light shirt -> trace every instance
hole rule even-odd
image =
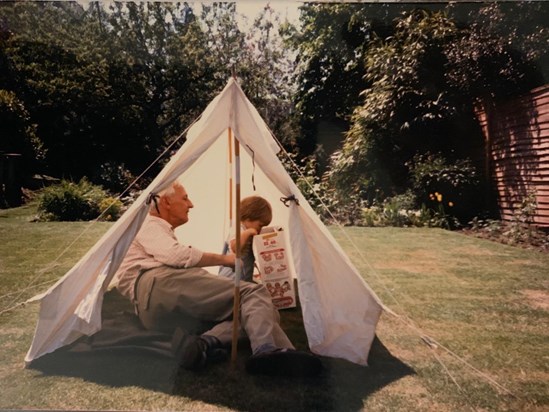
[[[255,257],[253,253],[252,243],[253,241],[253,236],[250,236],[245,244],[241,248],[242,271],[241,276],[241,280],[252,282],[255,262]],[[235,251],[230,246],[232,241],[236,239],[236,232],[233,228],[227,240],[224,245],[223,252],[224,255],[231,253],[235,255]],[[234,279],[236,275],[235,268],[226,266],[220,266],[218,275]],[[241,224],[241,231],[248,230],[245,226]]]
[[[127,297],[133,302],[135,301],[134,290],[134,284],[139,274],[144,271],[162,266],[167,266],[177,268],[187,268],[196,266],[203,255],[202,251],[193,247],[180,244],[170,224],[165,220],[159,217],[147,215],[140,230],[132,242],[124,259],[116,275],[119,280],[117,287],[121,294]]]

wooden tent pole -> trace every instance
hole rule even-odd
[[[229,228],[232,228],[233,222],[233,168],[232,153],[233,149],[232,148],[232,133],[229,127],[228,134],[228,151],[229,173]]]
[[[234,137],[235,185],[235,256],[235,273],[234,294],[232,344],[231,355],[231,362],[233,367],[235,367],[237,358],[237,345],[240,327],[239,328],[240,308],[240,288],[241,266],[241,236],[240,201],[240,148],[238,140]],[[231,128],[229,128],[229,139],[232,134]]]

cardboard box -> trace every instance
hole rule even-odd
[[[257,282],[265,284],[271,295],[274,304],[278,309],[291,308],[296,307],[296,296],[293,279],[290,273],[284,232],[278,228],[264,228],[261,234],[254,237],[253,244],[255,259],[259,272]]]

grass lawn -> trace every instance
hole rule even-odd
[[[320,377],[307,379],[279,379],[249,376],[242,370],[247,348],[241,348],[238,366],[233,371],[227,363],[212,366],[199,374],[187,372],[175,377],[170,359],[138,356],[76,356],[63,365],[25,369],[23,360],[32,340],[38,308],[37,304],[24,305],[0,314],[0,409],[161,410],[208,411],[227,410],[260,411],[357,410],[386,411],[506,411],[540,411],[549,409],[549,254],[507,246],[457,233],[435,229],[401,228],[345,228],[345,232],[335,226],[331,231],[372,288],[398,316],[385,313],[380,320],[368,367],[360,367],[337,359],[322,359],[325,369]],[[29,221],[34,211],[31,206],[0,211],[0,312],[40,292],[67,271],[109,227],[109,223],[33,223]],[[284,327],[299,348],[306,345],[298,309],[282,312]]]

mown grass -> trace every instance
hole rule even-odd
[[[441,411],[484,410],[490,411],[545,410],[549,407],[548,317],[549,301],[549,255],[437,229],[367,228],[330,228],[369,284],[398,316],[384,313],[378,326],[378,336],[372,348],[369,367],[360,367],[340,360],[322,359],[325,369],[321,377],[306,379],[279,379],[249,376],[242,369],[248,348],[242,347],[236,370],[225,363],[213,366],[200,374],[184,373],[174,377],[172,360],[135,355],[69,358],[66,365],[24,369],[23,360],[33,335],[38,306],[31,303],[0,315],[0,409],[187,410],[197,411],[230,410],[262,411],[305,410]],[[31,223],[33,208],[29,207],[0,211],[0,311],[42,291],[66,271],[108,229],[109,223]],[[283,312],[283,325],[298,347],[306,346],[299,310]],[[31,281],[42,286],[12,294],[27,287]],[[421,336],[426,336],[435,341],[437,346],[428,346]],[[85,230],[76,243],[71,242]],[[489,378],[503,386],[498,388]],[[70,249],[58,257],[71,244]]]
[[[378,335],[394,356],[412,366],[417,374],[414,378],[408,377],[396,383],[395,389],[409,379],[419,382],[440,404],[435,409],[459,410],[463,408],[497,410],[541,410],[549,405],[548,362],[549,256],[539,252],[529,251],[438,229],[399,229],[393,228],[371,229],[347,228],[346,232],[354,244],[360,245],[359,252],[339,230],[335,234],[370,284],[388,306],[413,320],[417,329],[407,326],[405,320],[385,315],[379,326]],[[463,361],[457,359],[442,348],[432,349],[418,338],[423,335],[429,336],[460,357]],[[463,363],[468,363],[505,387],[513,396],[494,386]],[[413,406],[413,394],[409,400]]]

